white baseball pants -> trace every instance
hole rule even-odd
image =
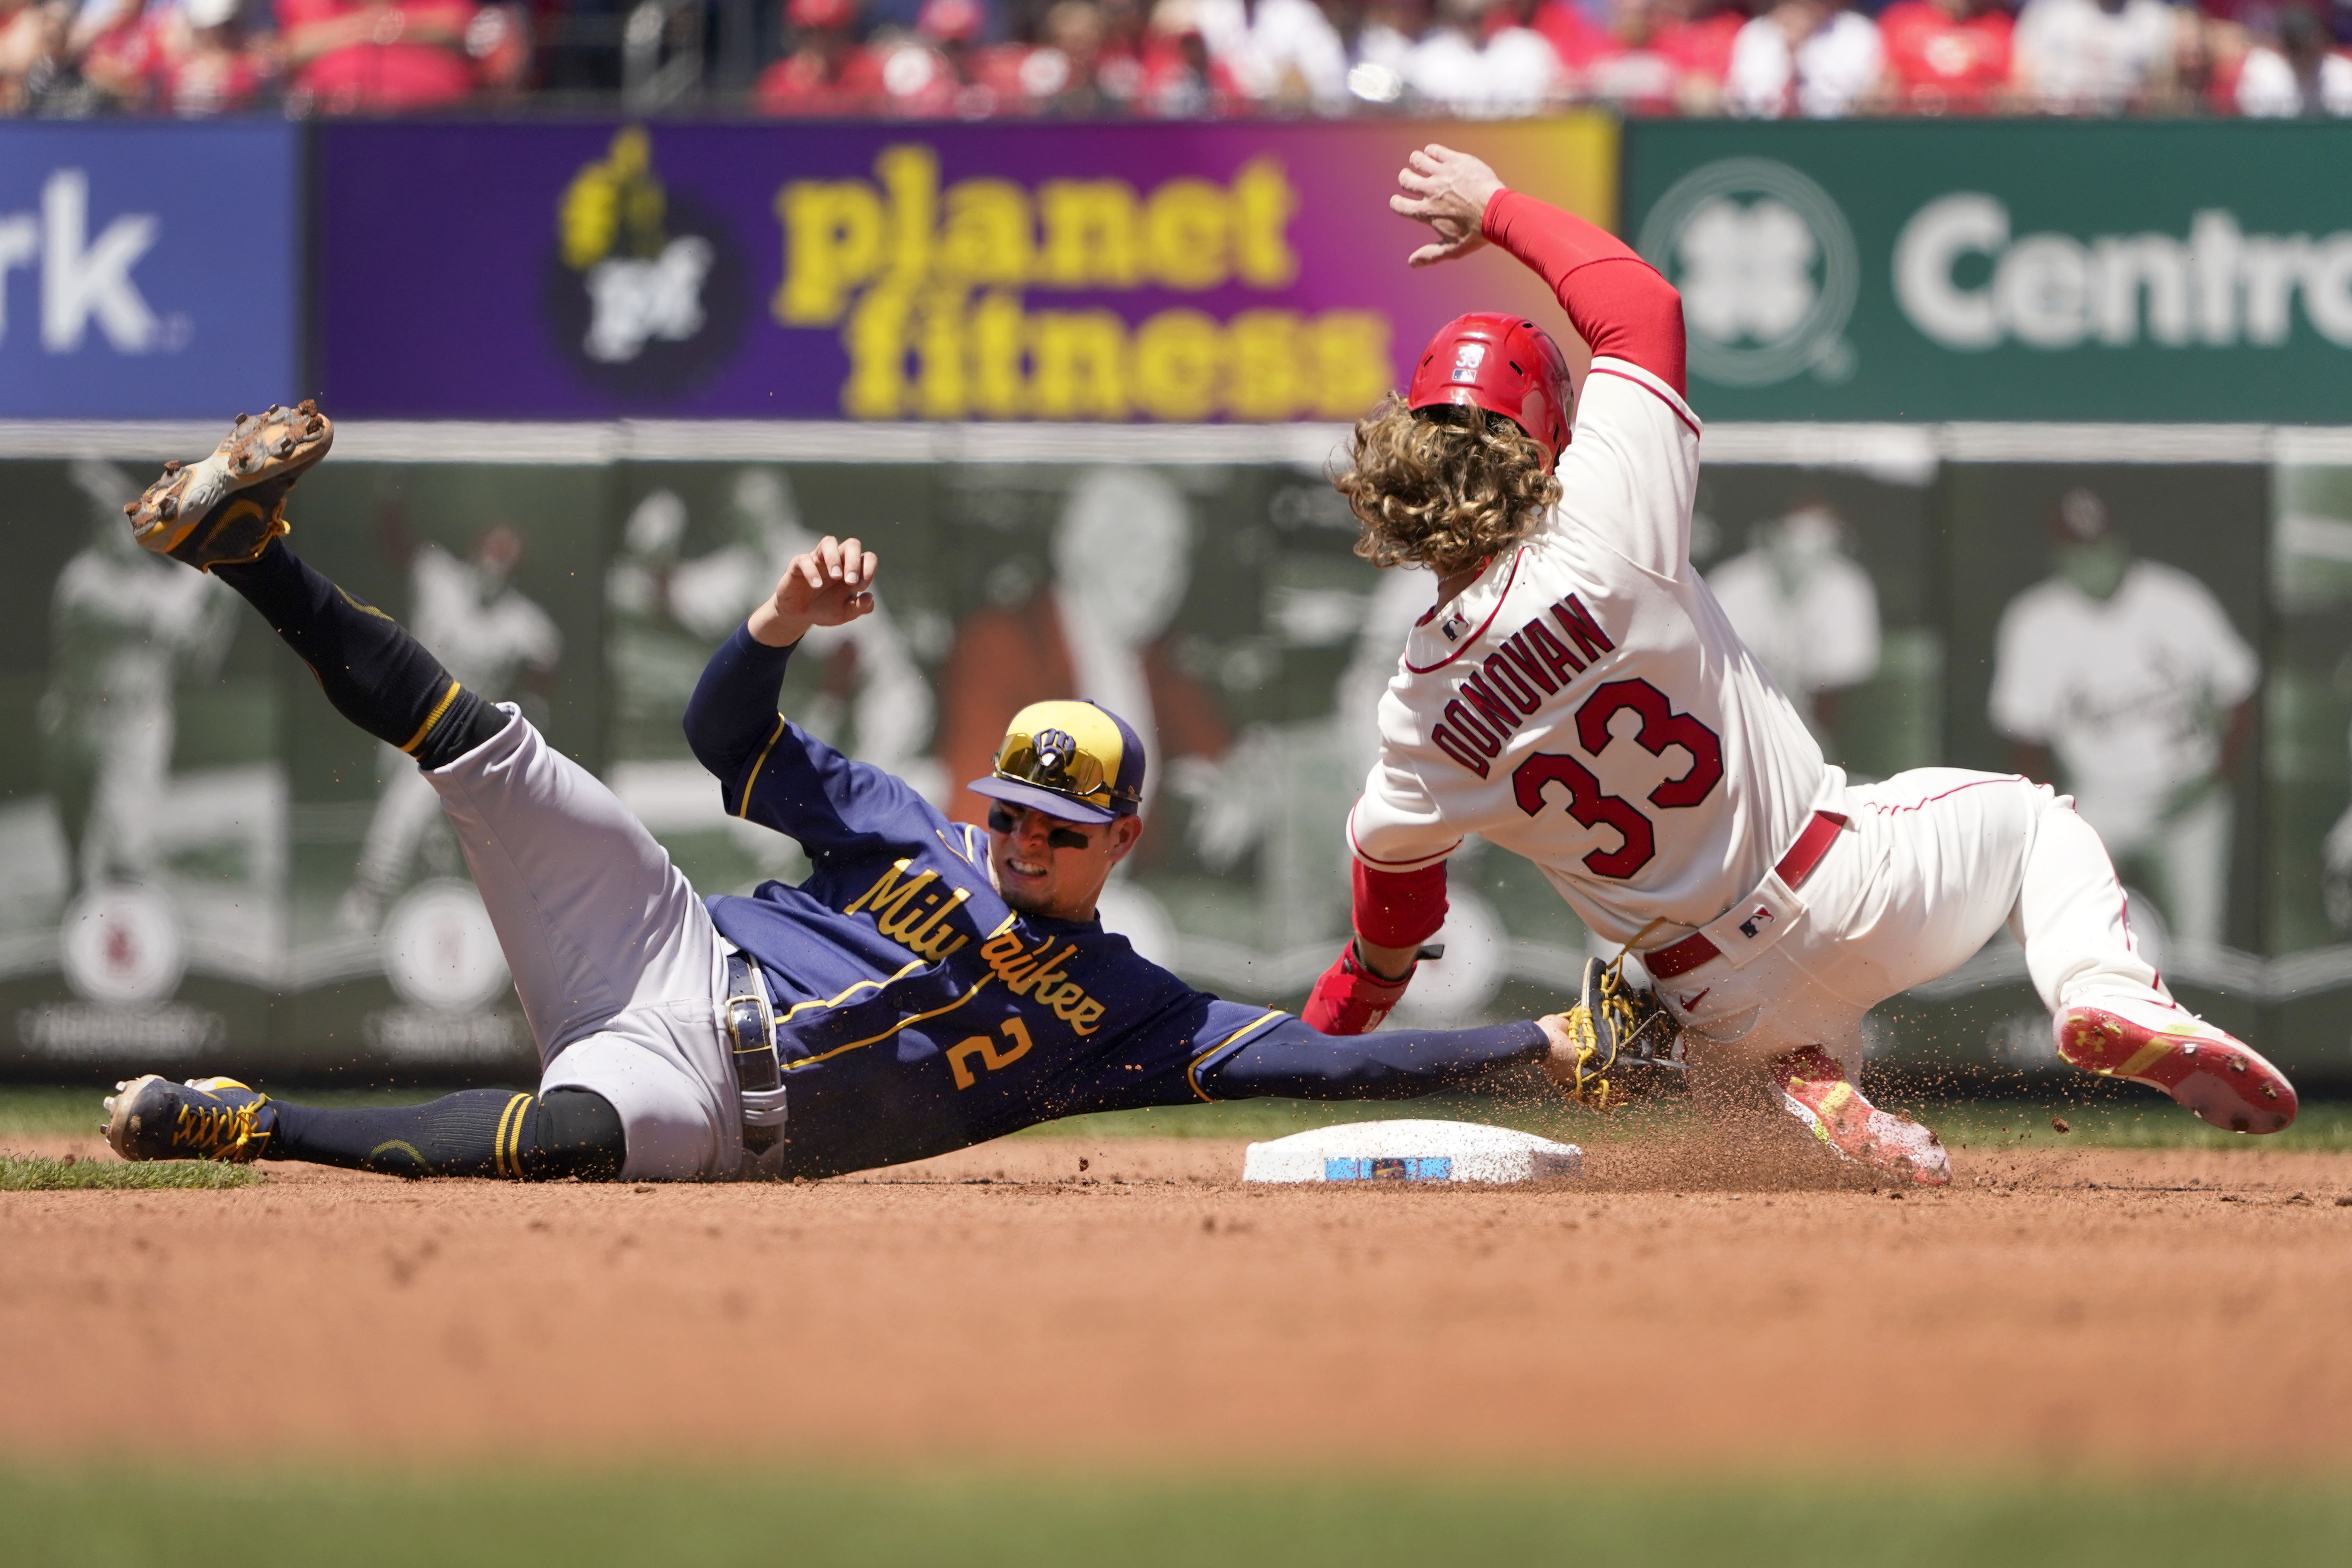
[[[1658,993],[1698,1044],[1734,1044],[1774,1058],[1810,1044],[1823,1047],[1854,1077],[1862,1069],[1862,1017],[1873,1005],[1969,960],[2005,922],[2024,950],[2032,984],[2052,1012],[2100,996],[2172,1005],[2168,992],[2133,943],[2122,890],[2101,840],[2064,797],[2020,777],[1935,768],[1909,771],[1878,784],[1848,787],[1839,809],[1851,822],[1797,891],[1805,907],[1775,943],[1738,967],[1722,956],[1660,984]]]
[[[594,1090],[615,1107],[627,1132],[623,1180],[693,1180],[731,1175],[741,1162],[741,1115],[730,1054],[721,1047],[716,1009],[724,984],[720,940],[699,898],[641,822],[601,781],[552,748],[510,704],[500,704],[509,721],[499,734],[425,777],[439,795],[498,933],[542,1064],[541,1092],[569,1086]]]

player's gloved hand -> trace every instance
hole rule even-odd
[[[1414,970],[1411,966],[1402,977],[1391,981],[1378,975],[1362,963],[1351,936],[1339,957],[1317,982],[1300,1018],[1309,1027],[1324,1034],[1353,1036],[1376,1028],[1405,993]]]

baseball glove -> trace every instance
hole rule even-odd
[[[1556,1047],[1545,1065],[1554,1082],[1569,1099],[1600,1111],[1616,1109],[1630,1099],[1622,1080],[1630,1068],[1680,1073],[1685,1068],[1681,1032],[1653,992],[1628,984],[1622,976],[1622,955],[1615,962],[1590,959],[1584,971],[1579,1003],[1565,1015],[1570,1047],[1564,1051]]]

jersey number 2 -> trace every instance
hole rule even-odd
[[[1584,752],[1597,759],[1612,742],[1610,722],[1622,710],[1632,710],[1643,720],[1634,742],[1655,757],[1672,745],[1686,750],[1692,763],[1682,776],[1661,783],[1646,797],[1654,805],[1670,808],[1699,805],[1719,785],[1724,773],[1719,738],[1696,717],[1673,712],[1667,697],[1645,680],[1635,679],[1603,683],[1579,709],[1574,718],[1578,740]],[[1630,879],[1655,857],[1654,828],[1648,817],[1632,802],[1603,792],[1595,774],[1573,755],[1542,752],[1528,758],[1513,772],[1514,798],[1530,817],[1544,809],[1548,786],[1565,785],[1568,815],[1585,827],[1614,827],[1622,840],[1614,850],[1593,849],[1582,858],[1594,874],[1614,879]]]
[[[1022,1019],[1016,1016],[1004,1019],[1001,1030],[1012,1043],[1010,1048],[1000,1048],[994,1037],[985,1035],[971,1036],[950,1048],[946,1053],[958,1089],[968,1089],[977,1081],[971,1064],[976,1058],[987,1071],[1002,1068],[1023,1058],[1032,1048],[1033,1041]]]

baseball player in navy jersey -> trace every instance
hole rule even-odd
[[[1017,713],[977,792],[990,802],[986,828],[950,821],[899,778],[837,753],[776,711],[792,649],[812,627],[846,625],[874,609],[875,554],[830,536],[793,560],[773,594],[712,658],[684,717],[688,741],[734,814],[796,837],[815,868],[801,887],[768,882],[750,897],[698,898],[653,838],[602,783],[554,750],[520,713],[468,692],[397,625],[309,569],[282,541],[287,489],[331,442],[329,422],[308,405],[240,421],[212,457],[168,472],[128,510],[142,545],[220,576],[267,616],[347,718],[414,757],[442,802],[499,935],[542,1063],[538,1092],[471,1090],[414,1108],[319,1109],[277,1100],[226,1078],[130,1080],[107,1103],[108,1141],[127,1158],[289,1158],[404,1173],[684,1180],[834,1173],[936,1155],[1071,1113],[1265,1095],[1377,1099],[1418,1096],[1570,1048],[1563,1020],[1349,1038],[1320,1035],[1283,1012],[1208,996],[1140,957],[1095,919],[1097,895],[1139,835],[1148,758],[1126,721],[1087,701],[1039,701]]]
[[[1919,1184],[1948,1182],[1948,1157],[1927,1128],[1875,1110],[1859,1091],[1863,1015],[1875,1003],[1955,967],[2006,923],[2019,939],[2068,1063],[2158,1087],[2211,1123],[2252,1133],[2284,1129],[2296,1113],[2294,1090],[2268,1061],[2177,1005],[2134,943],[2109,857],[2067,798],[2018,777],[1932,768],[1851,787],[1722,613],[1688,558],[1701,426],[1685,400],[1684,326],[1677,292],[1629,248],[1596,226],[1507,189],[1483,162],[1435,145],[1412,154],[1391,207],[1434,231],[1411,260],[1427,266],[1494,242],[1543,277],[1593,354],[1579,399],[1558,345],[1532,321],[1478,313],[1452,321],[1431,340],[1407,391],[1356,426],[1351,465],[1335,479],[1364,529],[1359,551],[1379,565],[1423,564],[1437,575],[1436,602],[1412,631],[1379,709],[1381,751],[1348,823],[1354,860],[1354,939],[1316,988],[1305,1021],[1333,1033],[1370,1027],[1404,994],[1419,945],[1443,923],[1446,858],[1471,832],[1534,860],[1595,934],[1636,954],[1658,990],[1618,996],[1617,1010],[1664,1009],[1694,1071],[1767,1074],[1787,1109],[1841,1154]],[[1608,1065],[1608,1030],[1584,1043]]]

